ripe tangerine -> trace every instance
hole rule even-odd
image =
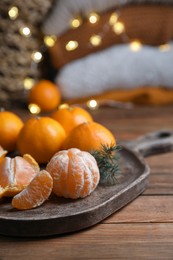
[[[115,145],[116,143],[115,137],[113,135],[110,131],[109,129],[98,123],[94,122],[87,122],[89,123],[84,123],[79,125],[71,131],[71,132],[67,137],[64,142],[62,146],[62,149],[78,148],[79,149],[85,151],[100,150],[102,147],[102,145]]]
[[[54,111],[51,115],[51,117],[58,121],[63,127],[68,135],[71,131],[73,129],[78,125],[85,122],[92,122],[93,120],[93,119],[89,112],[88,113],[85,109],[75,106],[70,106],[66,104],[64,104],[60,106],[58,110]]]
[[[9,111],[2,111],[4,110],[0,111],[0,146],[2,146],[2,148],[10,152],[15,150],[16,148],[16,144],[18,136],[20,131],[23,126],[23,121],[20,119],[21,118],[14,113]]]
[[[60,148],[62,144],[66,137],[66,134],[63,128],[58,122],[53,119],[49,117],[35,117],[30,119],[24,124],[24,125],[18,137],[17,143],[19,152],[23,155],[23,154],[27,153],[31,155],[38,163],[47,163],[50,159]]]
[[[38,105],[42,111],[50,111],[57,108],[61,101],[61,95],[60,91],[56,85],[52,82],[48,80],[41,80],[35,84],[29,92],[28,95],[28,103],[30,104],[32,103]]]

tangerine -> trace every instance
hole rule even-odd
[[[35,84],[29,92],[28,95],[28,101],[29,105],[31,103],[38,105],[42,111],[50,111],[55,109],[56,108],[57,108],[61,101],[61,94],[57,86],[52,82],[48,80],[41,80]]]
[[[35,160],[29,155],[25,154],[23,157],[17,156],[13,158],[7,157],[2,158],[0,161],[0,198],[3,197],[9,197],[13,196],[18,193],[26,187],[37,173],[39,170],[39,166]]]
[[[27,153],[31,155],[38,163],[47,163],[50,159],[60,148],[62,144],[66,137],[66,135],[65,131],[61,125],[56,121],[53,119],[49,117],[36,117],[29,119],[24,125],[18,137],[17,143],[19,152],[23,155],[23,154]]]
[[[61,148],[66,150],[72,148],[77,148],[84,151],[100,150],[102,147],[102,145],[115,145],[116,143],[115,137],[113,135],[110,131],[109,129],[98,123],[94,122],[87,122],[89,123],[85,123],[81,124],[72,130],[65,140]]]
[[[17,209],[22,210],[31,209],[39,206],[43,204],[49,197],[52,191],[53,186],[53,182],[52,178],[49,173],[45,170],[42,170],[34,177],[27,187],[18,194],[12,198],[12,206]]]
[[[24,124],[20,117],[15,114],[15,113],[9,111],[5,111],[4,110],[0,111],[0,144],[3,148],[4,149],[10,152],[15,150],[16,148],[16,144],[19,133]]]
[[[53,156],[50,161],[47,165],[46,170],[49,172],[53,179],[53,192],[58,196],[62,196],[66,198],[73,198],[71,199],[83,198],[89,195],[97,186],[99,182],[100,176],[98,167],[95,159],[90,153],[83,151],[79,151],[81,150],[73,148],[68,150],[60,151]]]
[[[51,116],[53,118],[59,122],[62,125],[68,135],[70,133],[72,129],[73,129],[78,125],[85,122],[92,122],[93,120],[92,116],[84,109],[76,106],[71,106],[64,104],[60,106],[58,110],[54,111]]]

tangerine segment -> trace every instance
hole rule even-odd
[[[48,164],[46,169],[51,175],[53,179],[53,192],[58,196],[62,196],[62,197],[75,199],[79,198],[83,198],[89,195],[97,186],[99,182],[100,176],[98,167],[95,159],[92,155],[87,152],[80,151],[79,149],[72,148],[72,149],[61,151],[55,154],[52,158]]]
[[[21,131],[19,135],[17,143],[19,152],[23,155],[23,154],[27,153],[31,155],[38,163],[47,163],[54,154],[58,151],[59,151],[62,144],[66,137],[66,134],[62,126],[55,120],[49,117],[40,117],[36,118],[32,118],[27,121]]]
[[[72,130],[65,140],[62,146],[62,149],[78,148],[79,149],[85,151],[100,150],[102,147],[102,145],[115,145],[116,143],[115,137],[113,135],[110,131],[109,129],[98,123],[94,122],[87,122],[89,123],[85,123],[81,124]]]
[[[51,116],[53,118],[61,124],[65,130],[68,135],[71,131],[73,129],[78,125],[85,122],[93,122],[93,118],[92,117],[85,109],[75,106],[74,107],[66,105],[61,105],[58,110],[54,111]]]
[[[26,188],[14,197],[13,196],[12,202],[12,206],[17,209],[22,210],[35,208],[43,204],[49,197],[52,191],[53,185],[53,180],[49,173],[45,170],[43,170],[38,173]]]
[[[6,196],[6,197],[10,197],[15,195],[25,188],[35,176],[38,172],[39,171],[39,167],[37,163],[36,163],[34,159],[32,159],[32,164],[23,158],[19,156],[14,157],[16,158],[12,158],[6,157],[0,160],[0,198]],[[31,156],[27,155],[23,156],[27,158],[32,158]]]
[[[30,154],[24,154],[23,157],[31,166],[32,164],[32,166],[38,173],[40,170],[39,164],[35,161],[35,160]]]
[[[19,156],[16,156],[12,161],[14,160],[14,175],[15,181],[18,185],[27,186],[30,182],[36,175],[39,171],[40,169],[38,165],[33,158],[32,160],[33,164],[32,164],[24,158],[28,158],[29,156],[30,155],[25,155],[23,158]],[[35,165],[34,163],[35,162]]]

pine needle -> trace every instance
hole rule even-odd
[[[96,160],[99,168],[100,174],[100,183],[110,185],[114,185],[118,183],[118,181],[116,177],[118,173],[119,169],[118,162],[119,157],[119,153],[118,153],[121,149],[122,148],[118,145],[102,145],[102,148],[99,150],[92,151],[91,153],[94,157]]]

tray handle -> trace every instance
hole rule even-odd
[[[157,131],[149,133],[134,140],[126,142],[126,146],[135,151],[140,153],[141,154],[145,157],[158,154],[165,153],[173,151],[173,131],[167,130],[159,130],[161,131]]]

